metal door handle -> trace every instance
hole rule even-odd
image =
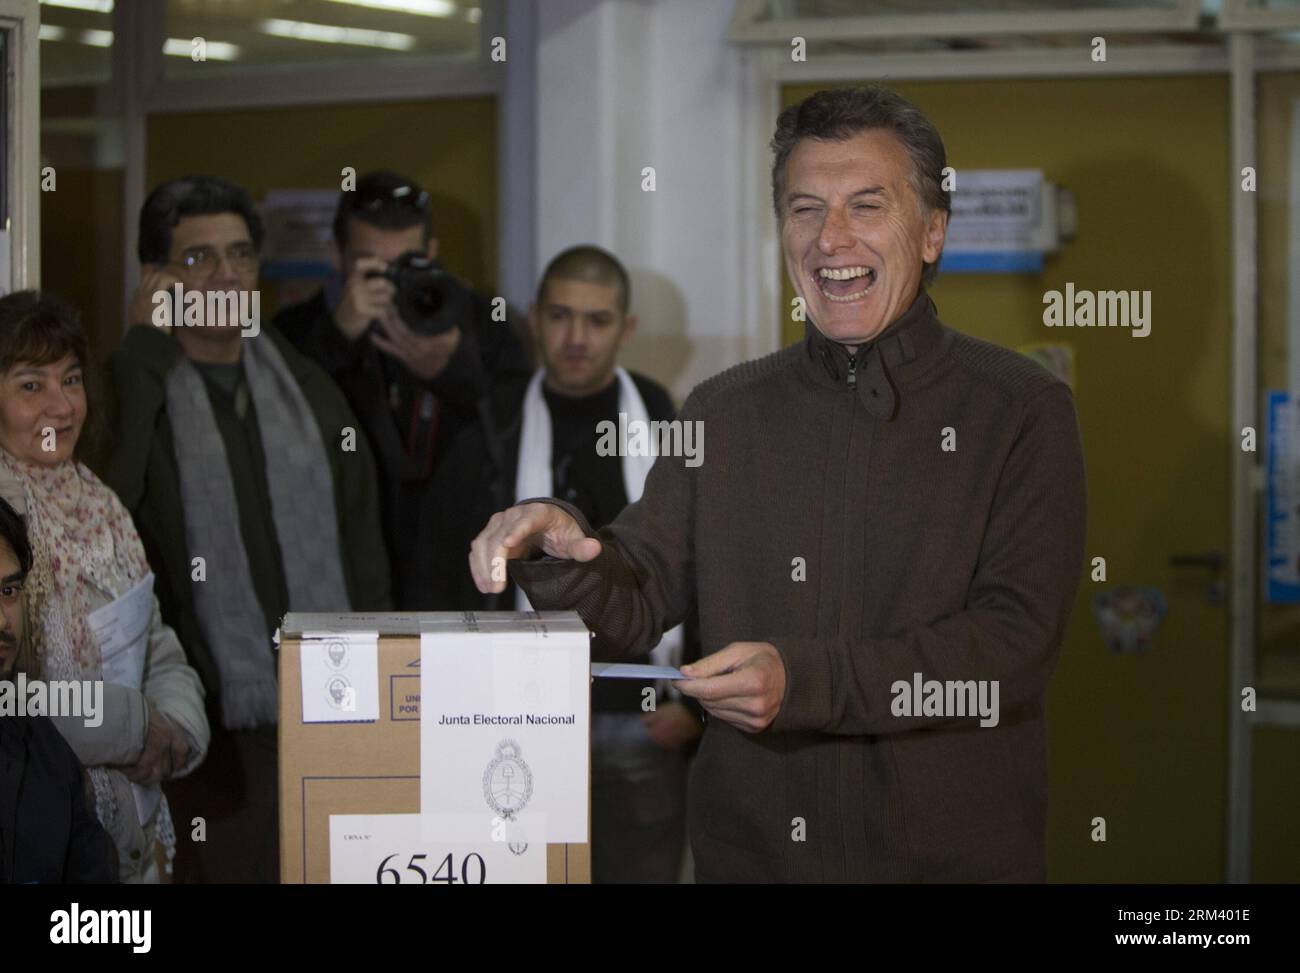
[[[1205,567],[1216,573],[1223,569],[1226,559],[1224,553],[1220,551],[1210,551],[1202,554],[1186,554],[1170,555],[1169,564],[1174,567]]]
[[[1220,577],[1227,559],[1222,551],[1212,550],[1202,554],[1188,554],[1170,555],[1169,562],[1172,567],[1203,567],[1209,570],[1211,578],[1205,589],[1205,601],[1209,604],[1223,604],[1227,597],[1227,587]]]

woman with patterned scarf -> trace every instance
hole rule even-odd
[[[148,562],[130,515],[109,488],[75,457],[89,411],[83,368],[87,358],[87,340],[75,310],[52,296],[26,291],[0,298],[0,494],[26,519],[33,552],[33,567],[25,586],[30,634],[26,671],[44,680],[104,680],[100,722],[64,715],[52,720],[90,773],[98,817],[117,848],[119,877],[125,882],[157,882],[169,879],[177,836],[160,783],[185,775],[203,760],[210,737],[201,684],[173,631],[161,622]],[[136,614],[144,631],[136,645],[143,658],[133,679],[114,654],[108,667],[102,649],[104,607],[114,605],[125,620]],[[185,821],[181,836],[188,841],[191,824]]]

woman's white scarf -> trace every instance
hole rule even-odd
[[[516,502],[531,498],[552,496],[554,491],[552,459],[553,442],[551,416],[543,394],[544,370],[539,369],[532,377],[524,397],[515,489]],[[657,438],[649,435],[650,455],[627,455],[630,451],[625,449],[621,464],[624,485],[629,504],[639,500],[657,452]],[[625,369],[616,366],[615,373],[619,386],[619,412],[626,415],[628,428],[650,428],[648,412],[632,378]],[[666,632],[651,653],[652,660],[659,665],[678,665],[681,659],[682,629],[680,625]],[[516,586],[516,606],[519,611],[531,611],[532,607],[522,588]]]

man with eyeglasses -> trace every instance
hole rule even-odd
[[[343,390],[364,427],[377,456],[386,542],[390,553],[395,600],[404,609],[432,609],[429,592],[417,582],[417,520],[431,490],[433,474],[456,435],[478,419],[480,406],[495,386],[529,378],[528,358],[510,320],[494,320],[490,301],[446,275],[434,290],[438,321],[406,321],[397,285],[381,274],[410,255],[436,262],[440,245],[431,228],[429,195],[411,180],[389,170],[362,174],[353,190],[341,192],[333,224],[334,274],[311,299],[277,313],[274,326],[300,350],[327,370]]]
[[[391,602],[374,464],[365,436],[342,394],[327,374],[272,330],[248,326],[257,309],[258,256],[263,234],[261,221],[246,190],[220,179],[199,175],[162,184],[149,195],[141,211],[138,247],[142,278],[130,304],[128,334],[108,362],[115,442],[103,476],[132,514],[150,559],[164,621],[174,627],[204,682],[214,733],[206,764],[168,789],[177,823],[177,878],[212,882],[275,882],[278,877],[276,737],[278,698],[274,634],[285,612],[386,611]]]

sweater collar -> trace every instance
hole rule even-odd
[[[926,359],[937,351],[943,337],[943,328],[932,300],[922,287],[908,309],[877,336],[859,346],[854,361],[854,384],[860,400],[869,413],[878,418],[890,420],[897,414],[899,395],[893,372],[913,362]],[[830,388],[846,389],[850,370],[850,353],[844,345],[824,336],[810,319],[805,324],[805,371],[817,384]]]

